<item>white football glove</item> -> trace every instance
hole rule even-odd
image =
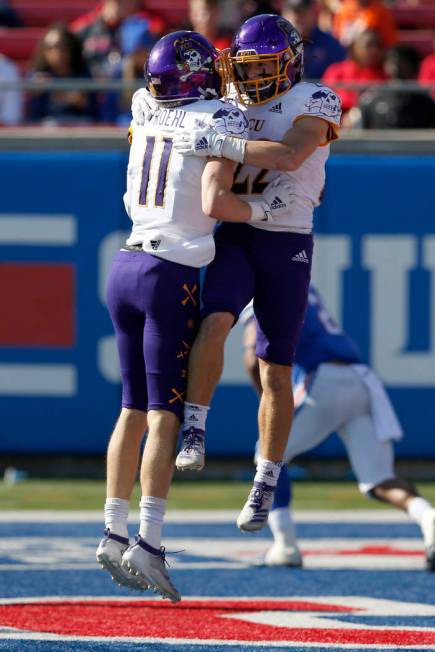
[[[156,101],[147,88],[140,88],[133,94],[131,110],[134,124],[140,126],[144,125],[148,116],[158,108]]]
[[[190,133],[185,133],[178,135],[174,138],[174,147],[177,152],[185,156],[214,157],[223,157],[239,163],[243,163],[246,144],[248,140],[219,133],[210,125],[199,124],[192,129]]]
[[[293,187],[291,181],[288,177],[279,177],[267,185],[261,196],[260,200],[247,202],[251,207],[252,215],[249,221],[253,223],[258,222],[266,222],[271,223],[276,222],[278,218],[288,213],[294,193]]]

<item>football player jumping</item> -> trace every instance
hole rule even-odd
[[[229,88],[229,99],[242,111],[249,123],[249,140],[219,134],[208,126],[200,125],[176,139],[173,149],[188,156],[223,156],[238,163],[233,190],[252,201],[269,182],[286,179],[291,184],[291,201],[281,216],[272,223],[258,223],[250,225],[223,224],[215,233],[216,257],[207,269],[202,296],[203,303],[202,322],[190,356],[187,398],[184,411],[183,444],[176,461],[178,469],[201,469],[204,464],[205,422],[213,392],[222,372],[224,344],[227,336],[243,308],[253,298],[258,327],[256,347],[263,390],[259,408],[260,452],[252,490],[237,520],[239,529],[250,531],[263,528],[266,524],[281,466],[293,415],[291,372],[295,348],[306,308],[313,246],[312,237],[313,209],[320,203],[330,142],[337,137],[341,114],[340,101],[335,93],[322,85],[302,82],[303,68],[303,43],[298,31],[286,20],[276,15],[259,15],[247,20],[235,34],[229,53],[222,61]],[[278,207],[284,198],[277,192],[272,204]]]
[[[133,223],[132,231],[125,246],[114,258],[108,279],[107,300],[115,331],[122,377],[122,409],[110,441],[107,456],[107,499],[105,505],[105,535],[97,549],[97,560],[119,583],[140,590],[152,588],[174,602],[181,599],[166,570],[164,549],[160,544],[167,495],[173,473],[177,438],[183,413],[188,358],[199,320],[199,268],[212,260],[215,253],[213,230],[217,219],[237,222],[272,221],[287,213],[291,193],[288,180],[268,188],[253,201],[243,201],[231,192],[234,163],[224,159],[211,161],[184,157],[173,148],[174,135],[191,131],[197,121],[215,127],[222,136],[247,137],[247,122],[241,111],[220,101],[221,79],[215,65],[217,52],[207,39],[195,32],[181,31],[164,36],[151,50],[146,71],[148,85],[155,97],[154,109],[132,121],[132,140],[127,175],[127,190],[124,197],[126,210]],[[148,428],[148,432],[141,463],[140,530],[134,545],[129,546],[127,520],[130,498],[138,470],[141,443]],[[282,200],[278,206],[275,200],[277,192]]]
[[[321,443],[334,431],[338,433],[345,447],[360,490],[363,494],[390,504],[406,512],[421,527],[426,551],[426,565],[428,570],[435,571],[435,508],[421,496],[413,485],[397,476],[394,470],[394,456],[393,441],[401,438],[402,430],[382,383],[373,370],[363,363],[356,344],[338,325],[329,313],[315,288],[310,285],[308,306],[295,357],[295,375],[300,372],[300,380],[295,383],[295,401],[297,407],[284,457],[285,464],[281,470],[269,521],[274,540],[264,559],[266,565],[301,566],[302,558],[297,543],[290,508],[290,479],[287,466],[296,456],[308,451]],[[241,314],[244,325],[244,354],[245,366],[259,397],[262,391],[258,370],[258,361],[255,353],[256,327],[252,304]]]

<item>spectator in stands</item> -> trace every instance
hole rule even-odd
[[[336,38],[329,34],[320,30],[317,24],[318,14],[316,0],[286,0],[282,10],[282,15],[294,25],[301,35],[304,41],[304,77],[307,79],[320,79],[328,66],[334,63],[342,61],[346,58],[346,51]]]
[[[331,86],[341,98],[343,113],[347,112],[358,103],[360,91],[356,89],[337,88],[337,82],[349,83],[379,82],[388,79],[383,67],[384,51],[378,32],[371,30],[367,30],[357,36],[349,49],[349,58],[341,62],[333,64],[327,68],[322,78],[326,85]]]
[[[0,126],[12,126],[18,124],[22,121],[23,113],[23,94],[21,90],[15,89],[4,89],[0,91]],[[9,59],[5,56],[0,54],[0,82],[18,82],[20,78],[20,74],[16,65]]]
[[[398,80],[409,81],[416,80],[418,75],[421,59],[420,55],[414,47],[404,44],[399,44],[387,50],[384,60],[384,69],[387,75],[390,80]]]
[[[435,102],[425,90],[411,90],[389,89],[388,83],[381,87],[370,90],[361,95],[358,111],[360,115],[360,127],[378,129],[429,128],[435,127]],[[384,63],[384,69],[390,80],[395,82],[416,80],[419,71],[420,57],[417,51],[413,47],[405,45],[398,45],[387,51]],[[358,118],[357,112],[354,118]]]
[[[435,84],[435,53],[433,53],[424,58],[421,64],[418,76],[418,80],[423,84]],[[435,99],[435,88],[432,88],[431,93]]]
[[[198,32],[203,35],[219,50],[227,48],[231,45],[232,34],[223,32],[220,26],[221,6],[220,0],[189,0],[189,18],[192,30]]]
[[[164,29],[164,23],[161,17],[148,10],[143,10],[143,0],[104,0],[96,9],[77,19],[71,25],[71,29],[80,39],[83,45],[84,56],[94,77],[110,77],[113,73],[113,68],[118,65],[121,57],[120,30],[123,21],[131,15],[136,14],[150,21],[150,27],[152,32],[157,35]]]
[[[49,28],[38,47],[31,73],[31,80],[40,81],[74,78],[91,78],[83,57],[81,44],[77,37],[71,33],[64,24],[55,24]],[[30,120],[35,121],[44,121],[56,124],[68,124],[89,123],[95,121],[97,117],[97,105],[95,95],[77,90],[42,91],[33,93],[30,104]]]
[[[239,0],[238,6],[239,16],[239,24],[256,15],[272,13],[280,13],[281,5],[281,0]]]
[[[9,6],[9,2],[6,0],[0,0],[0,27],[19,27],[23,25],[17,14],[13,8]]]
[[[356,36],[367,30],[376,30],[379,34],[384,47],[388,48],[395,44],[397,40],[396,27],[394,18],[390,9],[383,4],[382,0],[342,0],[339,6],[338,10],[333,19],[333,32],[343,45],[348,46],[354,42]]]
[[[120,29],[120,38],[122,58],[117,67],[113,69],[112,77],[130,82],[134,80],[141,80],[141,85],[144,85],[144,65],[150,50],[156,41],[155,37],[151,34],[148,20],[135,16],[131,16],[124,21]],[[120,125],[128,125],[131,120],[131,101],[134,88],[126,88],[123,92],[111,91],[106,94],[102,109],[102,118],[104,122],[116,123]]]

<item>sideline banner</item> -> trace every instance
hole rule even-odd
[[[126,153],[108,152],[0,153],[0,255],[0,286],[1,308],[0,333],[0,453],[103,453],[119,409],[120,393],[118,367],[111,322],[104,304],[104,289],[110,261],[130,226],[121,201],[125,183]],[[433,186],[435,157],[336,155],[330,159],[324,201],[315,216],[316,234],[314,279],[329,308],[359,344],[366,359],[384,379],[405,431],[405,438],[397,447],[397,454],[408,457],[435,457],[435,416],[432,408],[435,388],[435,226],[433,218]],[[240,329],[236,327],[228,343],[224,378],[214,400],[209,422],[208,453],[224,457],[252,455],[256,432],[256,397],[247,383],[242,364]],[[345,455],[336,439],[329,440],[315,452],[328,456]]]

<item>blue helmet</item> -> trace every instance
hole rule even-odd
[[[225,63],[226,81],[231,81],[234,85],[241,101],[245,105],[265,103],[289,90],[293,85],[301,80],[303,73],[303,42],[299,33],[291,23],[280,16],[272,14],[263,14],[251,18],[244,22],[234,36],[229,52],[226,56]],[[259,77],[253,78],[249,75],[249,64],[262,63],[274,62],[268,68],[273,69]]]
[[[184,30],[171,33],[161,38],[151,50],[145,69],[145,76],[150,91],[159,103],[181,103],[201,99],[216,99],[221,97],[222,79],[216,67],[218,53],[214,46],[202,35],[193,31]]]

